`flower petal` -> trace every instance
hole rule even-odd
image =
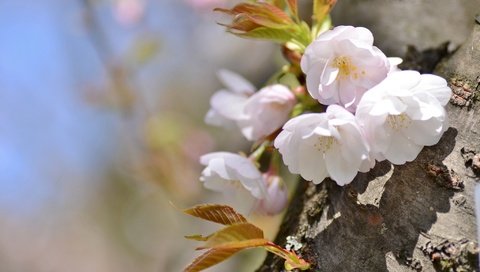
[[[243,114],[243,110],[244,106],[247,101],[247,97],[229,92],[225,91],[217,91],[211,98],[210,103],[213,110],[227,119],[233,120],[237,120],[241,118]]]
[[[326,168],[330,177],[339,185],[342,186],[347,184],[351,182],[358,172],[358,168],[355,168],[348,164],[348,163],[341,154],[342,153],[340,149],[338,144],[334,144],[325,154],[325,160]]]
[[[395,133],[391,135],[391,143],[386,151],[384,152],[385,158],[394,164],[400,165],[414,160],[418,155],[423,147],[424,146],[416,144],[410,140],[401,133]]]
[[[218,71],[218,77],[224,86],[225,86],[231,91],[237,94],[248,95],[249,95],[253,94],[256,90],[256,88],[247,80],[238,74],[231,71],[224,69],[222,69]]]

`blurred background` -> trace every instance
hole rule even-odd
[[[169,203],[182,208],[205,202],[228,203],[221,195],[204,190],[198,180],[201,168],[197,160],[201,154],[213,151],[248,151],[249,145],[238,132],[208,127],[202,121],[209,107],[209,96],[222,87],[216,76],[217,69],[226,68],[245,76],[259,88],[283,63],[278,47],[268,42],[245,40],[227,34],[216,22],[229,22],[222,15],[212,12],[213,7],[231,7],[237,1],[219,0],[11,0],[0,1],[0,272],[117,271],[179,271],[199,253],[194,251],[197,243],[185,240],[182,236],[194,233],[206,233],[219,227],[184,215]],[[434,46],[448,39],[459,45],[468,34],[470,23],[468,19],[477,0],[463,1],[438,0],[448,4],[440,5],[418,1],[404,10],[405,4],[392,7],[377,6],[373,15],[363,1],[345,0],[334,11],[334,24],[371,25],[377,40],[384,41],[384,49],[391,55],[401,55],[407,43],[413,39],[418,41],[419,33],[439,33],[420,40],[422,47]],[[262,261],[264,252],[255,250],[228,261],[208,271],[253,271]],[[274,218],[253,217],[254,223],[262,227],[270,238],[274,237],[281,215]],[[438,16],[436,20],[411,21],[412,26],[390,23],[402,16],[422,17],[422,7],[436,9],[428,18]],[[445,37],[445,27],[457,27],[452,37]],[[453,9],[467,15],[454,17],[447,16]],[[393,5],[406,1],[385,1]],[[387,18],[379,23],[374,18]],[[311,1],[299,1],[309,6]]]
[[[247,143],[237,132],[207,127],[202,120],[209,107],[209,96],[222,87],[216,76],[217,69],[227,68],[240,73],[258,85],[275,69],[273,44],[243,40],[229,35],[216,23],[224,19],[211,10],[216,6],[229,7],[233,2],[217,0],[77,0],[73,1],[55,0],[31,1],[0,1],[0,175],[0,272],[33,271],[179,271],[199,253],[193,250],[199,243],[185,240],[182,236],[194,233],[205,233],[219,227],[181,214],[169,202],[180,208],[207,202],[225,203],[221,195],[204,190],[198,180],[201,169],[197,159],[202,154],[217,150],[239,151],[248,149]],[[258,262],[248,261],[255,267],[263,256],[248,254],[211,271],[228,271],[250,256],[257,256]],[[279,219],[260,219],[255,222],[263,227],[272,229],[271,237]]]

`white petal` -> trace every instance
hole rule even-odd
[[[274,145],[279,151],[282,155],[283,162],[288,166],[290,172],[295,173],[299,173],[299,162],[298,155],[299,143],[298,143],[300,139],[297,137],[293,137],[295,133],[284,130],[277,136],[274,142]]]
[[[337,78],[339,71],[339,69],[334,67],[331,67],[327,61],[324,66],[320,78],[320,84],[327,86],[332,84]]]
[[[372,45],[374,40],[373,35],[369,29],[362,27],[356,27],[353,29],[349,30],[349,33],[353,39],[357,39],[362,41],[368,44]]]
[[[389,57],[387,58],[389,63],[390,68],[389,71],[390,73],[400,71],[400,68],[399,70],[398,65],[402,63],[404,61],[400,58],[396,57]]]
[[[326,115],[322,114],[314,113],[309,113],[307,114],[303,114],[299,116],[293,118],[288,121],[283,127],[284,130],[294,131],[297,127],[323,126],[325,127],[327,122]],[[311,131],[315,128],[313,127],[312,127]]]
[[[304,71],[307,75],[306,77],[307,89],[311,96],[314,98],[318,99],[319,95],[319,88],[322,74],[324,69],[325,69],[326,63],[322,61],[316,61],[318,62],[314,63],[311,67],[305,68],[309,70],[304,70]]]
[[[305,180],[312,181],[316,184],[321,183],[328,175],[325,165],[325,161],[322,153],[318,151],[311,145],[307,143],[300,144],[299,152],[300,156],[299,157],[299,173]]]
[[[425,93],[417,93],[413,98],[408,100],[408,108],[409,108],[407,112],[410,117],[415,120],[427,120],[431,118],[443,118],[445,115],[445,111],[441,104],[434,97],[429,94]]]
[[[228,128],[233,126],[234,124],[235,123],[231,120],[224,117],[211,108],[207,113],[204,119],[205,123],[211,125],[216,126],[220,126]]]
[[[352,168],[359,168],[362,161],[368,158],[368,148],[365,137],[360,133],[360,129],[353,124],[348,124],[338,128],[342,130],[340,142],[344,145],[341,149],[342,155],[348,163]]]
[[[341,154],[341,150],[337,144],[335,144],[325,153],[325,161],[327,170],[329,175],[338,185],[342,186],[347,184],[351,182],[358,172],[358,168],[351,167]]]
[[[445,106],[449,101],[453,91],[449,88],[445,79],[436,75],[428,74],[421,75],[421,80],[419,84],[414,88],[413,92],[427,92],[433,96],[439,101],[442,106]]]
[[[411,89],[417,85],[420,81],[421,80],[421,76],[419,72],[410,70],[403,70],[405,71],[401,71],[389,74],[385,80],[386,81],[390,84],[392,84],[396,85],[398,89]]]
[[[405,135],[412,139],[412,141],[419,145],[428,146],[436,144],[440,139],[443,132],[444,126],[444,122],[437,118],[431,118],[430,120],[422,121],[413,121],[410,126],[404,129],[403,132]]]
[[[402,101],[395,97],[390,97],[389,99],[385,99],[380,102],[375,104],[369,113],[370,114],[374,116],[378,116],[386,114],[397,115],[398,115],[404,112],[407,108],[407,107]]]
[[[415,144],[414,142],[408,139],[401,133],[395,133],[391,135],[391,143],[388,149],[384,153],[385,158],[394,164],[400,165],[414,160],[418,155],[423,147],[422,145]]]
[[[244,106],[247,101],[247,97],[225,91],[217,91],[212,97],[210,101],[211,106],[213,110],[227,119],[233,120],[237,120],[241,118],[243,113]]]
[[[346,32],[351,30],[356,29],[352,26],[344,26],[340,25],[342,26],[336,26],[334,29],[326,31],[321,34],[317,37],[317,40],[322,41],[330,40],[342,35]]]
[[[241,76],[234,72],[224,69],[218,71],[218,77],[224,86],[225,86],[231,91],[238,94],[249,95],[254,93],[256,89],[250,82]]]

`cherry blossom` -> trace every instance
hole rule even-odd
[[[205,118],[205,122],[211,125],[228,127],[235,125],[235,121],[239,119],[243,114],[243,109],[248,98],[250,96],[256,91],[256,88],[248,81],[241,76],[228,70],[220,70],[218,73],[219,80],[228,88],[217,91],[211,98],[210,101],[211,108],[208,112]]]
[[[244,106],[242,118],[237,123],[241,130],[243,135],[249,140],[257,140],[269,135],[281,127],[290,118],[290,113],[296,102],[294,94],[286,87],[282,85],[276,84],[263,88],[248,99]]]
[[[283,126],[283,130],[276,138],[274,144],[282,155],[284,162],[292,173],[300,174],[305,179],[313,182],[317,184],[323,181],[325,177],[330,177],[340,185],[344,185],[351,182],[357,173],[369,159],[369,147],[353,115],[343,108],[337,105],[332,105],[327,108],[326,113],[311,113],[301,115],[290,120]]]
[[[255,141],[267,136],[277,130],[288,120],[290,113],[296,102],[295,96],[287,87],[279,84],[271,85],[267,86],[256,92],[253,85],[242,77],[232,72],[223,69],[219,74],[219,77],[228,90],[221,90],[214,94],[210,100],[211,108],[207,114],[205,119],[206,123],[213,125],[229,127],[236,124],[240,128],[242,133],[248,140]]]
[[[244,188],[252,194],[255,198],[260,199],[264,198],[266,193],[266,187],[261,173],[251,160],[247,158],[237,154],[226,152],[213,152],[201,156],[200,163],[206,167],[202,172],[200,179],[206,188],[220,192],[234,192],[238,190],[238,188]]]
[[[362,27],[344,26],[338,26],[333,29],[325,32],[318,36],[316,40],[308,46],[301,60],[301,67],[306,76],[307,89],[311,96],[316,99],[321,103],[327,105],[338,104],[344,107],[349,111],[354,112],[361,97],[367,90],[379,83],[385,78],[391,69],[395,71],[399,58],[389,60],[377,47],[373,46],[373,34],[367,29]]]
[[[273,215],[282,211],[285,207],[287,203],[287,189],[281,178],[276,175],[268,173],[262,174],[250,159],[237,154],[226,152],[216,152],[203,155],[200,159],[200,163],[206,167],[202,172],[200,180],[206,188],[215,191],[224,193],[229,197],[233,198],[238,197],[238,204],[245,206],[249,209],[262,214]]]
[[[402,164],[415,159],[423,147],[436,144],[447,127],[447,117],[444,107],[449,101],[452,92],[444,78],[429,74],[421,75],[415,71],[401,71],[392,73],[382,82],[367,92],[362,98],[357,108],[356,116],[359,123],[364,130],[371,147],[372,156],[379,161],[385,159],[395,164]]]

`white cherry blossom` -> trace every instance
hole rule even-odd
[[[237,154],[226,152],[213,152],[201,156],[200,163],[206,167],[202,172],[200,179],[206,188],[220,192],[236,192],[239,188],[243,188],[250,192],[255,198],[260,199],[264,198],[266,193],[266,187],[261,173],[251,160],[247,158]]]
[[[357,173],[363,166],[369,158],[369,147],[352,113],[337,105],[330,105],[324,113],[311,113],[301,115],[290,120],[283,126],[283,130],[276,138],[274,144],[282,155],[284,162],[292,173],[300,174],[305,179],[313,182],[317,184],[323,181],[325,177],[330,177],[340,185],[344,185],[351,182]]]
[[[436,144],[447,127],[447,119],[444,107],[449,101],[451,94],[451,90],[443,78],[429,74],[421,75],[415,71],[401,71],[392,73],[382,82],[367,92],[362,98],[357,108],[356,116],[359,123],[364,130],[371,147],[372,156],[379,161],[385,159],[395,164],[402,164],[415,159],[423,147]]]
[[[208,124],[227,127],[237,126],[248,140],[255,141],[267,136],[274,132],[278,129],[288,120],[290,113],[296,102],[295,96],[286,86],[278,84],[267,86],[256,92],[254,86],[242,77],[232,72],[222,69],[219,73],[219,78],[229,90],[221,90],[215,93],[210,100],[211,108],[206,116],[205,121]]]
[[[247,139],[252,141],[257,140],[269,135],[281,127],[289,119],[290,113],[296,102],[296,99],[294,95],[285,85],[275,84],[263,88],[259,91],[251,96],[244,105],[243,114],[240,120],[236,122],[241,129],[242,133]]]
[[[250,159],[237,154],[226,152],[214,152],[202,156],[200,159],[202,165],[206,166],[202,173],[200,180],[207,189],[223,193],[241,209],[246,209],[246,211],[254,211],[261,214],[272,215],[276,214],[282,211],[287,204],[287,189],[283,181],[279,176],[268,173],[262,174]]]
[[[223,69],[218,72],[218,76],[220,80],[227,88],[218,91],[211,97],[210,102],[211,107],[205,118],[205,122],[210,125],[230,127],[230,126],[235,125],[235,121],[239,119],[243,114],[243,110],[248,98],[256,91],[256,88],[248,81],[241,76],[228,70]]]
[[[373,46],[373,34],[367,29],[362,27],[344,26],[338,26],[333,29],[325,32],[318,36],[316,40],[307,47],[301,61],[301,67],[306,76],[307,89],[311,96],[316,99],[321,103],[327,105],[338,104],[344,107],[353,113],[362,95],[369,89],[382,81],[391,70],[396,70],[396,65],[400,63],[398,58],[393,58],[389,60],[377,47]]]

